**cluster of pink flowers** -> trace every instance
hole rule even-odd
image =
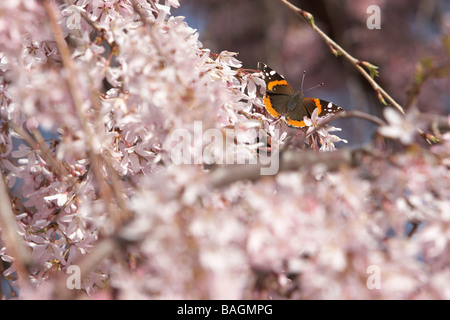
[[[102,238],[120,238],[122,245],[96,265],[88,275],[83,275],[81,294],[96,298],[192,299],[413,298],[450,298],[450,222],[450,141],[448,134],[442,136],[442,143],[431,148],[415,148],[417,118],[413,115],[403,118],[388,110],[385,115],[389,123],[379,132],[411,148],[412,152],[392,154],[389,160],[375,152],[366,155],[356,168],[343,164],[339,170],[330,173],[321,164],[250,181],[238,179],[218,189],[208,186],[210,176],[219,165],[175,164],[170,153],[176,144],[171,133],[180,128],[194,134],[193,122],[201,121],[203,129],[238,129],[245,147],[227,150],[229,157],[257,158],[261,144],[250,132],[258,127],[273,136],[272,147],[286,148],[292,144],[297,152],[335,151],[335,143],[343,140],[329,133],[340,129],[322,125],[316,113],[304,122],[317,132],[293,130],[266,117],[262,100],[264,83],[257,72],[246,72],[234,52],[212,53],[199,42],[197,31],[189,27],[183,18],[170,15],[171,8],[179,6],[178,0],[153,1],[135,0],[78,0],[71,4],[43,6],[43,0],[0,1],[0,40],[2,44],[0,55],[0,167],[7,181],[18,230],[30,256],[29,279],[17,279],[13,257],[4,242],[0,242],[0,258],[12,265],[1,274],[22,298],[58,298],[57,282],[70,266],[78,264],[92,253]],[[76,87],[72,87],[49,19],[50,11],[57,15],[71,51]],[[369,280],[379,275],[379,285],[372,287]],[[76,106],[74,89],[83,102]],[[131,214],[123,221],[117,221],[125,211]],[[27,281],[31,283],[26,289],[19,286]],[[279,129],[284,133],[278,136],[272,134]],[[380,274],[371,274],[374,265]]]

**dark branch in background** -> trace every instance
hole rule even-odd
[[[279,0],[283,3],[291,10],[304,20],[314,29],[330,48],[333,53],[337,56],[342,55],[363,75],[377,93],[379,100],[386,105],[385,99],[400,112],[404,115],[404,108],[399,104],[382,88],[378,84],[373,78],[374,76],[378,75],[377,67],[368,62],[359,60],[353,57],[329,37],[315,24],[313,15],[293,5],[286,0]]]
[[[420,116],[424,120],[429,123],[429,127],[431,131],[433,131],[435,135],[440,135],[440,131],[448,131],[450,130],[450,126],[448,116],[436,115],[435,114],[421,113]]]
[[[338,170],[341,166],[348,166],[352,167],[360,165],[364,155],[374,158],[382,157],[374,147],[368,144],[368,145],[355,149],[341,149],[331,152],[325,152],[289,150],[282,150],[277,159],[279,162],[279,169],[277,174],[284,171],[294,171],[302,169],[310,169],[317,165],[321,165],[324,172],[330,172]],[[222,188],[236,182],[245,180],[254,181],[261,179],[266,176],[261,175],[261,169],[268,166],[257,164],[254,165],[246,164],[244,165],[233,165],[221,167],[210,173],[206,180],[206,185],[212,188]],[[336,114],[328,117],[310,132],[309,135],[314,133],[331,122],[337,119],[352,118],[358,118],[367,120],[379,126],[387,125],[385,121],[375,116],[359,111],[348,111]],[[423,114],[423,118],[432,125],[437,122],[440,127],[448,128],[449,126],[446,118],[432,115]]]
[[[357,110],[352,110],[354,111],[347,111],[334,115],[332,119],[329,121],[333,120],[349,118],[357,118],[366,120],[371,122],[379,126],[383,126],[387,124],[386,123],[385,121],[373,115],[362,112]]]
[[[338,119],[353,118],[357,118],[366,120],[371,122],[379,126],[383,126],[387,124],[386,123],[385,121],[377,117],[360,111],[355,110],[353,111],[349,111],[341,112],[337,114],[330,115],[310,132],[305,138],[306,138],[319,130],[331,122]]]
[[[348,149],[343,149],[332,152],[328,152],[304,151],[296,151],[288,150],[279,154],[277,161],[279,161],[279,169],[277,174],[284,171],[296,171],[302,169],[310,169],[319,164],[324,172],[332,172],[337,170],[343,166],[355,166],[360,165],[363,154],[375,155],[375,151],[369,147],[364,147],[352,150]],[[235,182],[245,180],[255,181],[268,176],[261,175],[261,169],[267,167],[259,164],[251,165],[246,165],[235,165],[225,166],[217,169],[207,176],[206,184],[213,188],[220,188],[225,187]]]

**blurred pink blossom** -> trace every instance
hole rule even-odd
[[[312,133],[324,120],[315,112],[305,120],[306,131],[289,128],[267,116],[262,101],[264,83],[256,72],[246,71],[235,52],[213,53],[199,42],[199,34],[180,17],[171,15],[171,9],[180,5],[178,0],[155,1],[156,9],[147,1],[138,0],[141,15],[135,12],[131,0],[80,0],[73,3],[84,14],[79,29],[69,27],[71,10],[65,5],[59,6],[57,12],[71,50],[76,89],[70,87],[46,12],[40,1],[1,1],[0,41],[4,44],[0,56],[0,166],[7,180],[18,230],[31,258],[30,270],[31,286],[21,289],[10,248],[1,243],[0,258],[10,266],[1,275],[13,286],[17,286],[20,298],[55,298],[58,280],[65,276],[68,267],[88,258],[104,239],[121,239],[115,252],[96,264],[82,282],[82,294],[95,299],[334,299],[447,298],[450,233],[449,134],[442,135],[442,144],[421,152],[393,155],[388,162],[380,157],[364,158],[358,167],[341,166],[336,172],[328,172],[322,164],[252,180],[239,179],[220,188],[211,187],[209,180],[217,170],[230,168],[214,161],[177,165],[170,156],[177,142],[171,135],[180,128],[188,136],[196,137],[194,123],[200,122],[203,130],[232,131],[234,135],[224,135],[227,157],[234,159],[258,159],[262,149],[289,148],[296,152],[336,151],[335,142],[348,142],[331,133],[341,129],[326,125]],[[390,109],[385,110],[388,125],[379,129],[381,134],[408,144],[413,143],[419,122],[414,114],[401,115]],[[367,286],[370,266],[379,267],[381,288],[372,289]],[[201,134],[189,147],[191,153],[204,151]],[[270,142],[262,143],[253,130],[265,132]],[[80,96],[82,106],[74,105],[74,91]],[[409,225],[417,229],[409,235],[405,230]],[[119,221],[125,212],[130,213],[126,221]],[[23,131],[34,139],[29,145]],[[46,136],[41,141],[37,131]]]

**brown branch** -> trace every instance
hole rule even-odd
[[[27,251],[23,239],[19,236],[17,222],[14,217],[13,211],[11,207],[11,203],[6,186],[4,177],[2,172],[0,172],[0,226],[2,238],[10,255],[14,258],[13,265],[18,275],[22,287],[29,285],[29,275],[28,268],[31,263],[31,257]]]
[[[307,22],[319,35],[325,42],[330,48],[332,52],[336,55],[341,55],[345,57],[366,79],[377,93],[381,102],[384,104],[386,104],[383,97],[393,106],[399,111],[403,114],[405,113],[403,107],[394,100],[371,76],[377,74],[377,67],[367,62],[358,60],[352,56],[348,53],[340,46],[329,37],[315,24],[313,15],[293,5],[287,0],[279,0],[283,3],[291,10],[296,14]],[[370,72],[369,74],[363,67],[366,67]]]
[[[348,111],[342,112],[334,116],[333,116],[332,120],[342,119],[347,118],[357,118],[369,121],[379,126],[383,126],[387,124],[386,123],[385,121],[373,115],[356,110],[352,110],[354,111]]]
[[[87,118],[83,111],[83,100],[81,90],[77,84],[77,76],[68,46],[64,39],[60,25],[58,23],[57,11],[53,4],[50,0],[45,0],[44,4],[57,45],[61,55],[66,74],[65,80],[66,80],[71,98],[83,132],[86,137],[87,151],[90,162],[92,172],[99,187],[100,198],[104,200],[110,217],[114,224],[115,229],[111,236],[99,241],[88,255],[76,262],[80,268],[83,277],[87,276],[106,258],[112,255],[119,244],[121,239],[113,236],[118,233],[123,225],[132,217],[132,213],[127,207],[123,197],[124,193],[118,175],[107,157],[96,153],[92,141],[88,138],[95,134],[92,129],[88,124]],[[74,297],[79,293],[74,290],[68,290],[66,283],[66,279],[59,279],[56,284],[53,293],[55,298],[65,298]],[[109,184],[104,180],[102,168],[100,164],[104,164],[109,175]],[[97,102],[91,90],[91,104],[96,106]]]
[[[131,3],[134,11],[139,15],[141,20],[144,24],[144,25],[148,25],[149,24],[149,20],[145,17],[145,14],[143,10],[139,4],[136,0],[131,0]],[[154,11],[154,17],[157,18],[159,14],[159,11],[156,5],[153,0],[147,0],[147,4],[148,2]]]
[[[295,171],[300,169],[311,168],[317,165],[322,165],[325,171],[333,172],[337,170],[342,166],[358,166],[361,162],[361,158],[363,154],[374,154],[374,151],[369,147],[352,150],[348,149],[342,149],[331,152],[301,151],[296,151],[288,150],[279,154],[275,161],[278,161],[279,169],[275,174],[285,171]],[[266,176],[261,175],[261,169],[268,167],[260,164],[253,165],[247,164],[245,165],[232,165],[219,168],[212,172],[206,179],[206,185],[212,188],[220,188],[225,187],[235,182],[245,180],[256,181]]]
[[[66,80],[71,98],[83,132],[86,138],[87,150],[88,155],[94,176],[99,186],[100,198],[104,200],[111,218],[115,223],[116,228],[122,223],[127,220],[131,214],[120,197],[125,193],[120,190],[121,188],[117,178],[112,176],[117,173],[109,170],[110,176],[111,184],[106,183],[102,173],[103,171],[100,165],[102,162],[108,169],[113,168],[108,159],[96,153],[92,141],[88,138],[95,135],[92,129],[92,127],[88,126],[88,121],[83,111],[83,100],[81,91],[77,83],[77,76],[68,46],[63,36],[62,30],[58,22],[57,11],[53,4],[50,0],[45,0],[44,5],[50,20],[50,24],[65,68],[66,74],[65,80]],[[118,208],[110,200],[115,198]],[[93,100],[91,105],[96,105]]]
[[[105,37],[107,33],[106,33],[104,29],[98,26],[98,24],[89,17],[86,12],[80,9],[79,8],[78,12],[83,19],[96,31],[105,43],[107,43],[113,52],[115,45],[114,41],[112,42],[106,37]],[[72,0],[63,0],[66,5],[76,7]]]
[[[342,112],[336,114],[330,115],[310,132],[309,133],[308,135],[303,138],[305,139],[307,138],[331,122],[338,119],[353,118],[358,118],[366,120],[371,122],[379,126],[383,126],[386,125],[386,122],[379,118],[375,116],[356,110],[352,111],[348,111]]]
[[[51,169],[53,173],[62,181],[70,183],[74,183],[73,179],[68,173],[65,167],[60,164],[56,159],[40,134],[38,130],[35,130],[32,134],[27,131],[20,126],[15,123],[9,123],[12,130],[22,138],[22,139],[31,149],[40,151],[39,155]]]
[[[448,116],[432,114],[425,113],[421,113],[420,116],[421,118],[426,120],[429,124],[430,129],[437,135],[439,135],[439,131],[449,131],[450,129],[450,125],[449,121]]]
[[[148,24],[148,21],[143,11],[136,0],[131,0],[131,2],[133,9],[139,16],[143,24],[146,25]]]
[[[118,248],[118,243],[114,237],[108,237],[98,242],[89,254],[85,256],[79,261],[77,265],[80,269],[80,275],[82,280],[88,276],[91,272],[95,271],[96,267],[102,263],[106,259],[112,255]],[[67,277],[63,276],[57,280],[54,286],[53,293],[53,299],[65,300],[77,298],[80,293],[80,290],[68,289],[67,284]]]

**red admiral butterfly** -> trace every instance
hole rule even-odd
[[[295,92],[294,90],[280,74],[263,63],[259,62],[258,69],[261,73],[262,77],[266,84],[266,93],[264,97],[264,104],[269,114],[276,119],[284,116],[286,123],[290,126],[300,128],[306,126],[303,120],[305,116],[310,118],[315,109],[318,108],[318,117],[324,117],[333,114],[345,111],[338,106],[330,102],[315,98],[304,98],[302,90]]]

